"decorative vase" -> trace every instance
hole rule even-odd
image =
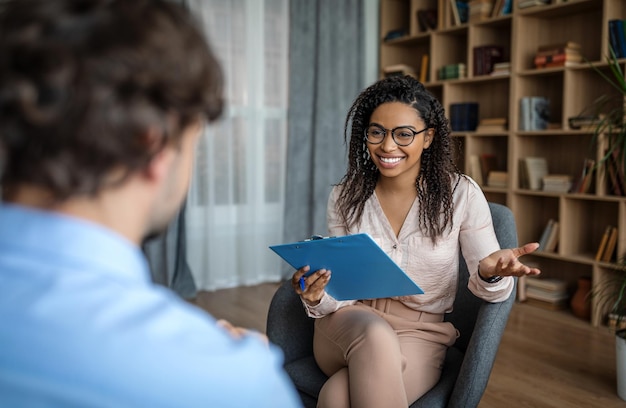
[[[578,284],[577,289],[570,302],[570,306],[574,315],[582,319],[586,320],[590,320],[591,314],[591,308],[589,296],[591,291],[591,279],[588,277],[582,277],[578,279]]]

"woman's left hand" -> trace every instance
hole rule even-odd
[[[495,276],[512,276],[535,275],[540,274],[540,269],[525,265],[518,260],[519,257],[534,252],[539,247],[539,243],[529,243],[520,247],[509,249],[501,249],[491,254],[479,262],[479,275],[486,279]]]

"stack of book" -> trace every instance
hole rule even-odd
[[[494,0],[471,0],[469,3],[469,21],[470,23],[483,21],[491,18],[494,6]]]
[[[579,65],[583,58],[581,52],[581,45],[572,41],[568,41],[563,43],[551,44],[538,47],[537,53],[535,54],[534,61],[535,68],[543,68],[569,66]]]
[[[494,69],[494,65],[504,61],[504,52],[503,47],[497,45],[485,45],[481,46],[473,47],[473,62],[474,76],[489,75]]]
[[[548,5],[550,2],[550,0],[520,0],[518,4],[518,8],[522,9],[530,7],[537,6]]]
[[[494,188],[506,188],[508,181],[508,173],[505,171],[490,171],[487,178],[487,186]]]
[[[384,68],[383,71],[385,77],[396,76],[400,76],[409,75],[417,78],[414,68],[405,64],[397,64],[395,65],[391,65]]]
[[[479,110],[479,104],[476,102],[465,102],[461,103],[454,103],[450,104],[449,117],[450,115],[450,124],[453,131],[475,131],[478,124]]]
[[[507,128],[507,117],[496,117],[494,118],[485,118],[481,119],[476,130],[477,132],[490,133],[497,133],[506,132]]]
[[[519,279],[520,290],[518,292],[518,300],[527,302],[527,303],[552,310],[560,310],[566,308],[569,297],[567,282],[561,279],[547,278],[541,278],[526,276]]]
[[[511,63],[508,61],[504,61],[506,62],[501,62],[493,64],[493,69],[491,73],[489,75],[493,76],[497,76],[510,75]]]
[[[543,191],[550,192],[562,193],[566,193],[571,190],[572,186],[573,179],[571,175],[561,174],[549,174],[544,176],[542,180]]]
[[[453,64],[449,64],[439,68],[437,73],[439,81],[440,80],[455,79],[464,78],[467,76],[466,69],[466,65],[463,63],[457,63]]]

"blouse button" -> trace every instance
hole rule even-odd
[[[393,247],[393,249],[397,249],[397,244],[394,244]]]

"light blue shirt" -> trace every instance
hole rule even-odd
[[[295,407],[301,405],[293,386],[282,369],[282,354],[274,345],[269,348],[254,335],[235,341],[205,312],[181,300],[167,289],[155,286],[150,281],[147,263],[140,249],[112,231],[93,223],[58,214],[9,205],[0,205],[0,407]]]

